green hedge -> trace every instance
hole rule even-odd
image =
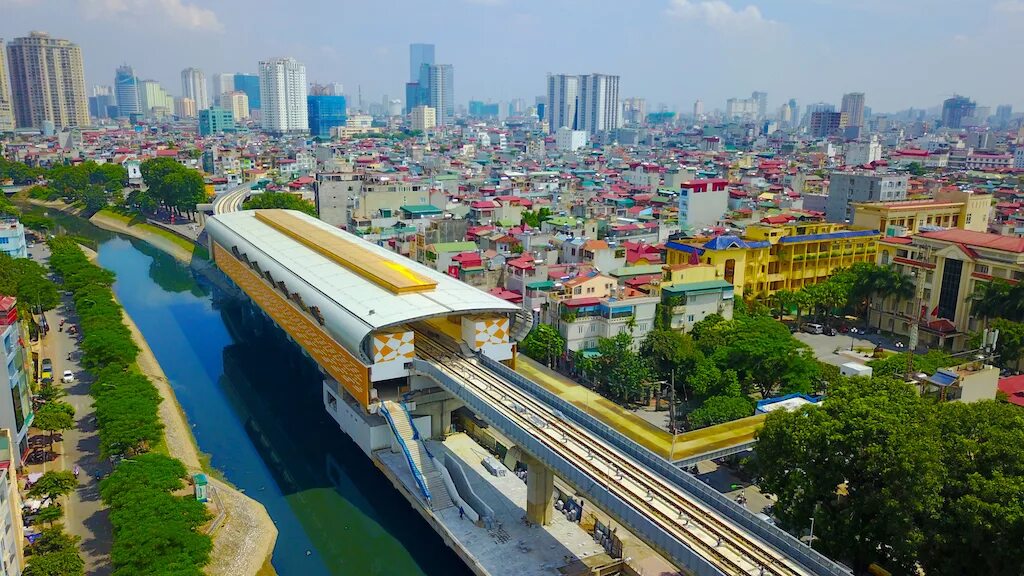
[[[89,392],[93,395],[102,455],[125,458],[101,484],[101,496],[109,508],[113,534],[112,562],[115,576],[156,574],[199,575],[210,559],[212,539],[196,530],[210,518],[206,508],[189,496],[175,496],[173,492],[183,487],[187,472],[181,461],[148,451],[164,437],[158,410],[161,398],[155,386],[134,367],[139,350],[122,318],[123,311],[112,294],[113,274],[91,263],[72,238],[59,237],[50,240],[52,269],[63,279],[64,288],[71,291],[80,317],[82,365],[96,377]]]

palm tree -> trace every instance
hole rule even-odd
[[[771,298],[771,300],[778,310],[779,320],[781,321],[788,310],[794,303],[794,292],[787,290],[778,290]]]
[[[910,276],[902,274],[892,267],[886,267],[881,269],[882,271],[879,278],[879,288],[878,293],[882,298],[882,308],[879,309],[879,331],[882,331],[882,316],[881,312],[887,299],[891,297],[896,299],[895,306],[898,310],[899,303],[914,297],[916,290],[916,285],[914,279]]]
[[[1011,298],[1014,291],[1020,292],[1020,284],[1013,286],[1003,279],[996,278],[990,281],[976,283],[974,291],[967,298],[971,305],[971,315],[984,319],[986,327],[991,319],[1005,316],[1008,312],[1012,313],[1017,303]],[[1024,294],[1019,294],[1018,299],[1024,297]]]

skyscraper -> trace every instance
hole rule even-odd
[[[259,63],[261,114],[262,127],[267,132],[279,134],[308,132],[307,84],[305,66],[292,58],[274,58]]]
[[[455,110],[454,101],[454,74],[452,64],[434,64],[427,67],[428,71],[427,77],[428,83],[426,104],[436,110],[437,116],[437,126],[449,125],[454,117]]]
[[[963,120],[972,116],[975,112],[976,104],[968,98],[957,95],[954,96],[944,101],[942,112],[942,123],[943,127],[954,129],[961,129]]]
[[[115,105],[113,87],[97,85],[92,88],[92,96],[89,97],[89,111],[91,116],[98,119],[105,119],[110,117],[111,110]]]
[[[549,132],[553,134],[561,127],[567,127],[571,129],[577,129],[577,103],[579,92],[579,77],[574,75],[558,74],[549,74],[547,79],[548,87],[548,94],[545,114],[548,118]]]
[[[693,107],[693,117],[699,119],[704,115],[704,105],[703,100],[699,99],[694,102]]]
[[[248,98],[250,111],[260,109],[261,105],[260,96],[260,85],[259,76],[252,74],[244,74],[236,73],[234,76],[234,85],[235,89],[246,93]]]
[[[619,75],[590,74],[579,76],[579,92],[577,108],[577,129],[585,131],[592,135],[618,128],[619,108]]]
[[[222,105],[221,107],[232,111],[233,118],[236,123],[242,120],[248,119],[250,115],[250,108],[248,98],[245,92],[238,90],[232,92],[223,94],[219,98]]]
[[[138,87],[138,80],[135,75],[133,68],[126,64],[117,68],[115,75],[115,94],[117,102],[119,117],[128,117],[132,114],[138,114],[142,111],[141,106],[141,100]]]
[[[331,138],[331,128],[345,126],[347,119],[345,97],[341,95],[311,95],[307,97],[308,113],[308,123],[311,136],[325,138]]]
[[[865,97],[864,93],[855,92],[844,94],[841,105],[841,112],[846,113],[848,117],[848,125],[856,127],[864,127],[864,119]]]
[[[753,91],[750,98],[756,102],[756,112],[757,118],[762,119],[766,117],[767,111],[767,92]]]
[[[56,128],[75,126],[85,126],[89,124],[88,102],[85,84],[82,54],[79,47],[67,40],[51,38],[47,33],[33,31],[28,37],[16,38],[7,47],[7,58],[10,71],[11,91],[16,122],[19,127],[41,128],[44,121],[52,122]]]
[[[431,44],[417,43],[409,45],[410,61],[410,71],[409,82],[418,82],[420,79],[420,73],[422,65],[432,65],[436,62],[434,58],[435,52],[435,45]]]
[[[6,52],[2,39],[0,39],[0,133],[13,131],[16,127],[15,122],[13,103],[8,78],[8,67],[6,61]]]
[[[181,72],[182,84],[182,96],[193,100],[197,109],[204,109],[209,107],[209,100],[207,94],[207,87],[205,75],[200,69],[194,68],[187,68]]]
[[[140,112],[147,117],[152,117],[159,118],[173,113],[174,109],[173,97],[155,80],[142,80],[137,83],[140,102]]]
[[[800,122],[800,113],[798,104],[796,99],[790,99],[788,103],[788,107],[790,108],[790,118],[791,126],[798,126]]]
[[[235,90],[235,85],[234,74],[228,73],[215,73],[212,78],[212,92],[215,102],[211,103],[223,107],[219,101],[219,96],[222,94],[232,92]]]

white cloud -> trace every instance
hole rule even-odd
[[[181,0],[87,0],[82,4],[89,18],[108,18],[112,16],[123,16],[139,19],[150,19],[165,22],[175,27],[193,30],[219,32],[224,31],[224,26],[212,10],[192,4],[188,4]]]
[[[685,20],[695,20],[704,22],[710,26],[722,31],[746,31],[777,25],[775,21],[765,18],[758,7],[751,4],[737,10],[723,0],[671,0],[666,13],[670,16]]]
[[[997,12],[1010,13],[1024,13],[1024,0],[1004,0],[993,5],[993,10]]]
[[[464,0],[466,3],[484,6],[496,6],[504,4],[506,0]]]

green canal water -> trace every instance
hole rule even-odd
[[[281,576],[354,575],[469,575],[465,566],[322,409],[320,377],[314,365],[249,303],[229,295],[214,283],[143,242],[108,233],[72,216],[55,216],[63,230],[98,241],[99,264],[117,274],[114,291],[144,335],[163,368],[191,424],[199,446],[225,478],[265,505],[280,532],[272,563]]]

